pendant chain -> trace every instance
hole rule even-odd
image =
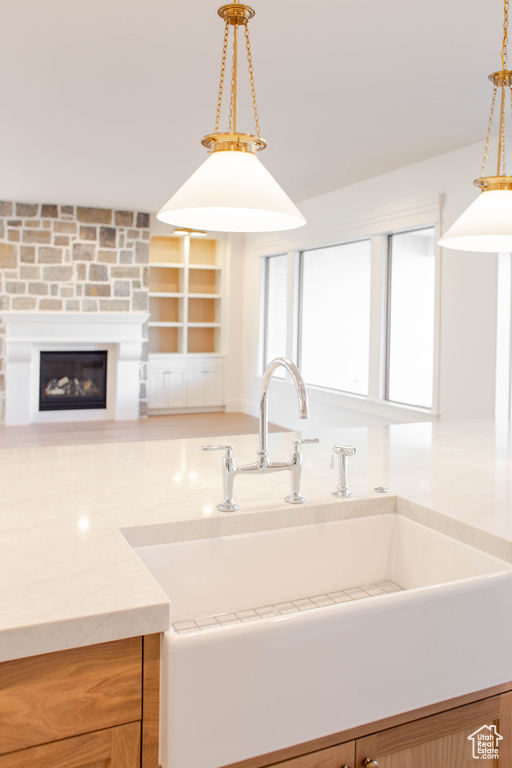
[[[252,102],[254,111],[256,137],[260,137],[260,131],[258,109],[256,98],[254,76],[250,43],[248,25],[245,25],[245,32],[247,55],[249,74],[250,78]]]
[[[501,134],[501,148],[502,152],[501,161],[501,171],[500,175],[507,176],[506,165],[506,126],[505,107],[505,103],[506,91],[505,86],[502,86],[502,92],[503,108],[501,122],[500,126]]]
[[[225,70],[229,35],[229,24],[226,20],[223,48],[221,70],[219,88],[216,117],[215,128],[215,132],[218,133],[220,129],[221,108],[225,74]]]
[[[227,53],[229,42],[229,32],[230,22],[226,20],[223,45],[221,69],[218,95],[215,125],[215,133],[220,132],[220,127],[222,103],[226,71]],[[252,105],[254,113],[255,127],[255,135],[260,138],[260,130],[258,108],[256,97],[253,65],[249,35],[248,24],[245,22],[244,27],[246,48],[251,91]],[[237,59],[234,49],[231,68],[230,106],[229,111],[229,132],[236,132],[236,112],[237,90],[237,73],[236,71]],[[235,36],[238,25],[233,25]]]
[[[235,91],[235,82],[236,72],[235,74],[236,67],[235,54],[234,52],[232,57],[231,78],[230,102],[229,121],[229,132],[233,132],[234,113]]]
[[[495,85],[493,89],[493,93],[491,107],[490,115],[486,139],[483,159],[481,173],[481,177],[485,176],[491,134],[494,115],[495,106],[497,91],[497,86]]]
[[[504,0],[504,24],[503,29],[504,33],[503,40],[501,57],[502,61],[502,69],[505,70],[507,69],[507,56],[508,34],[508,20],[509,4],[509,0]]]

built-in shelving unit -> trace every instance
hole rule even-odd
[[[223,269],[221,244],[214,239],[157,235],[150,239],[149,274],[149,290],[150,310],[149,333],[149,407],[153,413],[218,408],[224,405],[222,342],[222,323]]]
[[[185,354],[189,353],[218,354],[221,349],[221,292],[222,270],[219,245],[216,240],[169,236],[154,236],[150,242],[150,272],[149,289],[150,303],[149,348],[151,354]]]

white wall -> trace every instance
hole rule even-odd
[[[245,237],[242,314],[239,330],[243,340],[241,406],[245,412],[256,414],[259,388],[258,361],[259,272],[261,256],[329,244],[386,230],[391,221],[399,221],[402,228],[440,221],[442,230],[446,229],[478,194],[471,182],[479,173],[483,151],[483,142],[305,201],[300,206],[308,222],[305,227],[289,232]],[[440,315],[438,412],[442,418],[470,418],[494,416],[497,279],[498,259],[496,255],[472,254],[446,250],[440,255]],[[310,398],[313,423],[309,426],[346,426],[408,420],[417,420],[422,417],[407,410],[311,390]],[[293,416],[296,398],[289,383],[275,381],[272,385],[270,401],[270,420],[291,428],[305,427]],[[441,201],[436,214],[436,200]]]

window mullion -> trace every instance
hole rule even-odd
[[[371,237],[371,277],[370,326],[369,369],[369,380],[368,399],[374,401],[380,401],[385,400],[386,371],[387,325],[387,276],[388,240],[387,235],[378,235]]]

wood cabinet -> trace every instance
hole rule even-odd
[[[140,751],[141,729],[140,722],[125,725],[67,739],[0,756],[0,768],[66,768],[140,768]]]
[[[355,754],[355,742],[348,742],[348,743],[337,745],[333,747],[308,754],[279,763],[280,768],[345,768],[352,768]]]
[[[341,768],[365,768],[365,763],[373,768],[475,768],[477,759],[485,760],[484,764],[500,768],[509,768],[512,764],[512,683],[489,691],[438,704],[413,713],[407,713],[305,744],[237,763],[236,768]],[[477,751],[483,744],[487,750],[499,747],[499,760],[481,756]]]
[[[158,712],[160,636],[153,635],[144,638],[140,637],[17,660],[0,664],[0,768],[152,768],[158,768]]]
[[[477,749],[478,733],[482,728],[491,738],[488,744],[494,743],[493,732],[503,738],[496,743],[499,748],[499,759],[485,759],[487,764],[504,767],[512,765],[512,745],[511,740],[512,692],[420,720],[380,732],[356,741],[355,767],[363,766],[366,758],[370,758],[378,763],[378,768],[435,768],[439,767],[456,768],[474,768],[477,758],[473,755],[474,744]],[[496,730],[489,730],[494,725]],[[471,739],[471,734],[477,734]]]

